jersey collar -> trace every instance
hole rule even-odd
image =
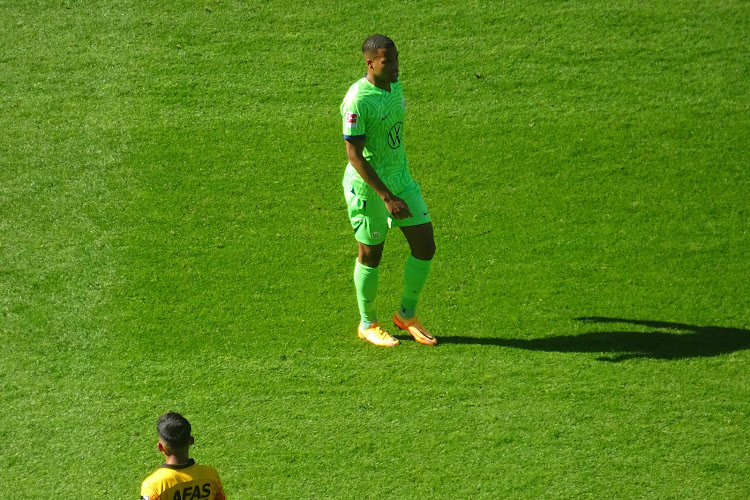
[[[169,469],[174,470],[178,470],[188,468],[194,465],[195,465],[195,461],[193,459],[189,459],[187,463],[178,465],[163,464],[159,468]]]

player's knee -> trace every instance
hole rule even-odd
[[[428,253],[429,257],[426,259],[424,260],[432,260],[436,252],[436,246],[434,242],[434,240],[431,245],[428,248]]]
[[[359,261],[366,266],[374,268],[379,266],[380,261],[382,256],[382,245],[375,246],[371,246],[360,244],[359,247]]]
[[[428,261],[433,259],[436,251],[436,246],[433,240],[430,242],[426,242],[413,252],[414,257],[419,259]]]
[[[381,260],[379,256],[369,255],[360,255],[360,262],[368,267],[374,268],[378,267]]]

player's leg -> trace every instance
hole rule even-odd
[[[388,229],[388,213],[381,199],[365,200],[360,199],[351,191],[345,191],[347,199],[350,219],[358,245],[358,256],[355,262],[354,273],[354,281],[361,320],[358,330],[358,336],[376,345],[383,346],[395,346],[399,341],[380,328],[377,318],[376,302],[379,277],[379,265],[382,255],[385,239]]]
[[[413,215],[410,219],[398,221],[399,226],[407,240],[411,250],[404,269],[404,285],[400,310],[394,317],[394,322],[398,327],[408,331],[418,342],[429,345],[434,345],[438,342],[422,325],[416,316],[416,310],[420,295],[429,275],[434,254],[436,250],[433,227],[430,216],[418,185],[414,187],[403,196]]]
[[[409,244],[411,250],[404,269],[404,285],[400,313],[402,319],[409,319],[415,316],[419,297],[429,275],[435,250],[434,236],[432,222],[413,226],[402,227],[401,229]]]
[[[398,345],[399,341],[381,328],[377,318],[376,304],[379,276],[379,265],[382,255],[384,243],[373,245],[358,242],[359,254],[355,264],[354,279],[361,320],[358,329],[358,337],[378,346],[390,347]]]
[[[379,265],[382,255],[384,244],[370,245],[358,242],[359,251],[354,270],[354,280],[361,320],[361,328],[368,329],[372,324],[377,323],[376,303],[379,277]]]

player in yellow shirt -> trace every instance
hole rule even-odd
[[[161,416],[157,423],[157,427],[159,439],[158,448],[165,456],[165,464],[160,467],[142,483],[140,500],[226,500],[222,484],[216,470],[212,467],[196,464],[194,460],[189,458],[189,447],[195,442],[191,432],[191,425],[183,416],[177,413],[171,412]]]

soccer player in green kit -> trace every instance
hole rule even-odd
[[[365,40],[361,49],[367,66],[367,74],[350,87],[340,108],[343,121],[343,131],[349,163],[346,167],[343,184],[350,219],[358,245],[358,257],[355,265],[354,278],[361,320],[358,330],[359,337],[379,346],[395,346],[400,342],[382,328],[377,317],[375,304],[379,277],[379,267],[387,232],[393,226],[400,228],[408,241],[411,251],[404,270],[404,285],[400,308],[392,320],[398,328],[408,331],[416,341],[426,345],[437,345],[437,340],[424,327],[416,316],[416,308],[421,291],[428,277],[435,248],[433,229],[430,216],[419,186],[411,177],[403,145],[405,102],[398,70],[398,52],[393,41],[384,35],[375,34]]]

